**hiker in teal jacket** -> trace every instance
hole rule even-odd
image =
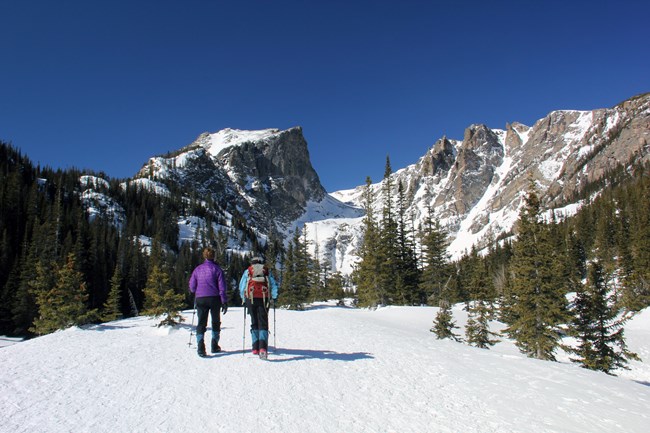
[[[239,283],[239,287],[241,298],[251,317],[252,353],[258,355],[262,358],[266,358],[268,350],[268,312],[271,302],[277,301],[278,291],[277,284],[273,276],[264,264],[262,257],[255,257],[251,260],[252,264],[244,272]]]

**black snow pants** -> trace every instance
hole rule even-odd
[[[265,299],[261,298],[254,298],[253,300],[247,299],[246,304],[248,310],[251,317],[251,331],[253,350],[268,350],[268,310],[265,304]]]
[[[206,297],[196,297],[196,305],[198,320],[196,331],[197,336],[205,334],[207,328],[208,314],[210,314],[212,321],[212,332],[218,334],[220,331],[220,309],[222,304],[219,296],[210,296]]]

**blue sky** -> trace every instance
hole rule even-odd
[[[478,122],[498,129],[515,120],[530,125],[554,109],[592,109],[610,107],[634,95],[650,91],[650,2],[638,0],[545,1],[381,1],[196,0],[104,1],[74,0],[0,0],[0,140],[11,143],[36,163],[57,168],[89,168],[117,178],[133,176],[149,157],[186,146],[202,132],[215,132],[223,128],[252,129],[303,127],[313,164],[328,192],[364,184],[366,176],[381,181],[387,154],[395,171],[415,162],[443,135],[461,140],[465,127]]]

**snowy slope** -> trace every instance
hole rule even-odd
[[[223,150],[229,147],[242,145],[243,143],[252,142],[257,142],[269,139],[273,136],[278,135],[281,131],[278,129],[252,130],[254,131],[245,130],[241,130],[226,128],[226,129],[207,135],[207,139],[204,145],[206,149],[212,156],[216,156]]]
[[[153,320],[143,317],[114,322],[83,330],[73,328],[0,349],[0,410],[3,414],[0,432],[280,432],[284,433],[331,432],[646,432],[650,421],[650,371],[641,363],[633,363],[633,370],[621,378],[588,371],[571,364],[536,361],[520,355],[510,342],[503,342],[488,351],[453,342],[436,340],[428,330],[437,309],[428,307],[391,307],[373,311],[321,306],[302,312],[278,310],[276,325],[277,348],[267,363],[242,352],[243,318],[241,308],[232,308],[223,319],[222,347],[228,352],[202,360],[195,355],[195,344],[188,348],[189,324],[173,330],[155,328]],[[632,351],[648,354],[650,315],[647,311],[628,325],[628,338]],[[461,309],[454,310],[459,326],[464,321]],[[192,313],[185,312],[188,324]]]
[[[584,201],[571,201],[588,184],[602,178],[618,164],[640,163],[649,159],[650,122],[650,95],[641,95],[613,108],[588,111],[562,110],[552,112],[531,127],[516,122],[506,126],[505,130],[488,128],[484,125],[472,125],[466,130],[462,141],[442,138],[415,163],[391,174],[393,204],[398,202],[397,185],[401,184],[404,188],[407,220],[417,228],[428,215],[428,208],[446,231],[450,242],[447,251],[451,259],[458,259],[474,246],[481,250],[503,235],[509,235],[517,219],[530,178],[534,179],[545,212],[555,211],[557,219],[577,213]],[[343,202],[361,205],[364,186],[352,189],[333,192],[332,196]],[[381,215],[383,181],[371,185],[376,215]],[[354,232],[360,230],[358,225],[351,228]]]

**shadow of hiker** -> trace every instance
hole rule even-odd
[[[271,350],[269,360],[271,362],[280,362],[297,361],[311,359],[316,359],[348,362],[374,358],[371,354],[364,352],[342,353],[326,350],[287,349],[285,348],[281,348],[283,349]],[[280,356],[276,358],[274,355]],[[284,356],[289,355],[289,357]]]

